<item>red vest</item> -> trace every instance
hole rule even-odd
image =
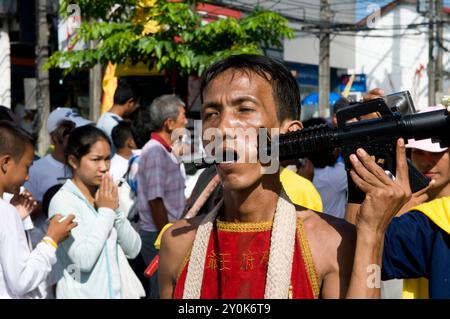
[[[208,245],[201,294],[201,298],[208,299],[263,299],[265,287],[270,245],[272,222],[254,223],[232,223],[216,221],[212,230]],[[296,243],[294,251],[289,298],[302,299],[308,299],[317,298],[319,294],[318,282],[310,250],[303,229],[301,221],[297,219]],[[189,260],[187,256],[185,264],[176,284],[173,298],[178,299],[182,298]]]

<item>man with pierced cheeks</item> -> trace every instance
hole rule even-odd
[[[213,211],[208,214],[178,221],[164,233],[160,251],[159,272],[160,296],[164,298],[380,298],[379,282],[384,233],[391,219],[407,201],[411,195],[407,173],[404,141],[398,140],[396,181],[392,181],[362,148],[351,155],[352,169],[351,175],[357,186],[367,194],[360,208],[355,226],[331,216],[315,212],[293,204],[285,193],[280,183],[279,172],[272,174],[262,174],[261,163],[223,163],[215,165],[223,186],[223,198]],[[279,62],[263,56],[251,55],[240,55],[229,57],[211,66],[204,74],[201,81],[202,115],[203,131],[213,127],[222,132],[224,140],[234,140],[238,144],[243,142],[228,129],[269,128],[279,128],[281,133],[302,129],[300,119],[300,96],[297,83],[288,70]],[[204,146],[210,142],[204,140]]]

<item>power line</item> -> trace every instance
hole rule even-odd
[[[344,8],[342,8],[342,5],[349,5],[348,9],[360,10],[368,7],[368,3],[358,3],[354,1],[350,2],[342,3],[344,2],[334,3],[330,4],[331,9],[332,11],[347,10]],[[293,0],[294,1],[286,0],[282,0],[278,2],[277,1],[276,5],[280,4],[281,5],[291,5],[295,8],[308,8],[320,10],[320,5],[318,4],[314,4],[306,2],[299,1]],[[241,2],[242,4],[241,0],[236,2]],[[251,4],[247,3],[245,3],[249,5]]]
[[[400,30],[417,29],[420,27],[426,27],[430,25],[445,25],[448,21],[442,20],[443,21],[426,22],[394,25],[377,27],[378,28],[370,28],[367,26],[360,26],[352,24],[345,23],[337,24],[336,23],[328,25],[328,31],[343,31],[352,32],[375,31],[396,30]],[[320,30],[322,26],[318,25],[316,29]],[[310,30],[314,29],[314,27],[309,27]]]
[[[361,54],[367,57],[372,58],[376,60],[380,60],[383,57],[384,53],[381,55],[375,52],[371,51],[369,51],[366,49],[356,45],[353,46],[343,42],[337,40],[335,41],[334,41],[337,45],[341,47],[349,50],[352,51],[356,50]],[[388,57],[389,63],[403,69],[410,69],[410,65],[404,65],[400,64],[395,61],[394,61],[392,57]]]
[[[270,10],[281,2],[283,0],[279,0],[277,1],[269,8],[267,9]]]
[[[450,52],[450,50],[446,47],[444,45],[442,42],[443,41],[439,38],[441,37],[437,37],[436,39],[439,46],[440,47],[446,52]],[[448,41],[447,39],[446,41]]]
[[[350,36],[350,33],[368,32],[396,30],[414,30],[418,31],[409,35],[416,36],[422,34],[419,28],[429,26],[429,22],[406,24],[402,24],[386,26],[375,28],[369,28],[366,26],[358,26],[353,23],[334,22],[326,25],[325,31],[335,35],[346,35]],[[279,9],[279,13],[292,22],[302,23],[307,25],[296,31],[299,32],[319,35],[324,29],[324,22],[314,17],[304,14],[302,19],[291,15],[280,12],[289,9],[293,11],[296,7],[289,8]],[[217,1],[222,5],[244,11],[251,12],[253,9],[249,3],[237,0],[235,2],[241,5],[231,5],[223,1]],[[400,37],[400,35],[380,35],[374,34],[370,35],[362,33],[356,36],[375,37],[379,38],[383,37],[388,38],[393,38]],[[431,23],[442,25],[449,22],[444,20],[442,21],[435,21]],[[285,1],[272,1],[276,4],[281,3],[285,4],[293,2],[284,0]],[[269,1],[265,1],[266,4]]]

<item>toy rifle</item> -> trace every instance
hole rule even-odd
[[[400,137],[406,141],[413,138],[417,140],[430,138],[434,141],[440,143],[441,147],[448,147],[450,143],[450,118],[449,111],[445,109],[430,112],[413,114],[415,110],[408,91],[365,102],[353,104],[344,107],[337,112],[337,127],[327,124],[310,127],[302,130],[279,135],[278,142],[271,145],[270,141],[265,148],[260,145],[259,154],[267,154],[271,156],[273,149],[277,149],[278,153],[273,152],[280,162],[307,157],[324,155],[332,153],[336,148],[340,149],[344,159],[348,175],[349,193],[348,203],[361,203],[365,196],[363,192],[357,188],[349,175],[349,171],[352,166],[349,160],[350,154],[355,153],[358,148],[364,148],[370,155],[375,156],[376,161],[389,175],[396,172],[396,142]],[[416,192],[428,186],[430,180],[417,170],[408,158],[409,179],[412,192]],[[216,163],[209,159],[196,164],[197,168],[205,167]],[[377,118],[361,120],[364,115],[376,114]],[[353,119],[358,121],[349,122]]]
[[[450,118],[449,111],[445,109],[430,112],[413,114],[402,114],[397,106],[389,107],[383,98],[346,106],[337,112],[337,128],[327,124],[311,127],[303,130],[280,135],[278,144],[280,161],[332,153],[337,147],[341,150],[348,175],[349,189],[348,203],[361,203],[365,196],[356,186],[349,175],[349,171],[352,166],[349,159],[350,154],[355,153],[358,148],[363,147],[389,175],[396,172],[396,142],[400,137],[406,141],[413,138],[417,140],[431,138],[433,142],[439,142],[441,147],[448,147],[450,143]],[[413,193],[418,191],[428,186],[430,180],[417,170],[409,159],[407,159],[410,185]],[[349,120],[373,113],[377,114],[379,118],[350,122]]]

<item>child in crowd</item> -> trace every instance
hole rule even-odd
[[[70,215],[64,221],[60,221],[61,216],[57,213],[50,222],[47,234],[34,250],[30,249],[18,209],[3,199],[3,194],[7,192],[13,194],[17,194],[23,184],[28,178],[28,170],[32,163],[34,155],[33,143],[28,135],[12,123],[1,121],[0,126],[0,298],[43,298],[39,286],[44,283],[56,262],[56,252],[59,242],[66,238],[77,224],[73,222],[74,215]],[[32,210],[34,206],[25,204],[25,209]]]

